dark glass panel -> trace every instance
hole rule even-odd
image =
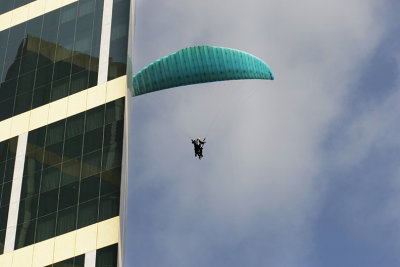
[[[56,212],[37,219],[37,223],[35,241],[36,243],[53,237],[55,236]]]
[[[16,62],[18,59],[18,63],[20,61],[19,59],[21,58],[24,50],[24,46],[26,41],[23,39],[17,41],[11,42],[9,40],[6,54],[5,59],[6,62]]]
[[[49,64],[49,65],[43,67],[37,70],[36,74],[35,87],[35,88],[40,87],[44,85],[49,84],[53,75],[53,64]]]
[[[47,131],[46,141],[46,145],[49,145],[57,143],[62,142],[64,137],[65,124],[65,120],[63,120],[49,125]]]
[[[96,267],[117,267],[117,265],[118,245],[116,244],[97,250],[96,255]]]
[[[96,86],[98,82],[98,74],[96,69],[96,72],[90,71],[89,74],[89,79],[88,88],[90,88]]]
[[[65,97],[68,96],[69,87],[70,83],[70,79],[69,74],[68,76],[62,79],[58,80],[53,83],[53,88],[51,94],[51,100],[54,101]]]
[[[7,156],[9,143],[8,141],[2,141],[4,142],[0,142],[0,162],[7,160]]]
[[[88,153],[92,151],[100,149],[102,147],[103,135],[103,128],[98,128],[96,129],[95,129],[85,133],[84,146],[84,154]]]
[[[38,217],[46,215],[56,211],[57,207],[58,199],[58,189],[57,189],[55,190],[54,190],[40,194],[39,200],[39,204]]]
[[[62,159],[63,143],[61,142],[54,144],[46,147],[44,155],[44,166],[50,166],[61,163]]]
[[[108,146],[114,144],[120,143],[122,142],[123,134],[124,123],[121,119],[120,121],[114,122],[110,124],[106,125],[104,133],[104,146]]]
[[[76,93],[85,89],[87,89],[88,81],[88,71],[82,71],[71,76],[71,80],[70,95]]]
[[[13,112],[14,98],[14,97],[7,99],[1,102],[0,103],[0,120],[3,120],[11,117]]]
[[[54,64],[49,64],[45,66],[38,69],[36,74],[35,87],[35,88],[43,86],[50,83],[52,81],[53,69]]]
[[[75,205],[77,205],[78,201],[79,183],[77,180],[76,182],[65,185],[60,188],[60,192],[59,205],[58,209],[60,210]]]
[[[80,176],[81,163],[80,158],[76,158],[65,162],[63,163],[62,172],[62,177],[61,184],[62,186],[79,180]]]
[[[7,158],[10,159],[15,158],[17,148],[18,138],[19,137],[15,137],[8,140],[9,143],[8,150]]]
[[[28,21],[27,24],[26,33],[34,37],[39,38],[40,38],[41,34],[42,25],[43,21],[43,16],[40,16],[38,17]],[[38,52],[36,51],[31,51],[34,52]]]
[[[84,122],[85,116],[85,112],[84,114],[83,112],[76,115],[67,118],[66,135],[66,139],[73,137],[77,135],[81,135],[83,132]]]
[[[9,206],[1,206],[0,209],[0,230],[2,230],[6,229],[7,222],[8,216],[8,212]]]
[[[7,160],[6,164],[6,168],[4,176],[4,182],[9,181],[11,181],[13,176],[15,161],[15,159],[10,159],[8,160]]]
[[[33,93],[33,99],[32,108],[35,108],[41,106],[50,102],[50,99],[51,85],[49,82],[48,84],[35,89]]]
[[[21,201],[20,203],[18,217],[18,224],[21,224],[32,220],[36,218],[37,217],[38,197],[39,196],[35,196],[33,197],[27,198]]]
[[[75,206],[59,211],[58,213],[57,226],[57,230],[56,234],[59,235],[72,231],[76,230],[77,207],[77,206]]]
[[[10,28],[10,32],[8,41],[9,45],[11,43],[19,43],[25,38],[26,24],[27,23],[23,23],[16,26]]]
[[[87,154],[83,156],[82,167],[82,173],[81,177],[83,178],[91,176],[100,172],[101,170],[101,159],[102,153],[101,149],[94,152]]]
[[[74,62],[82,62],[82,58],[85,57],[86,59],[85,65],[80,65],[86,69],[89,69],[89,58],[91,47],[91,40],[92,32],[90,31],[79,33],[79,35],[76,35],[74,48],[74,52],[75,51],[80,53],[74,53],[76,54],[76,58],[74,58]],[[77,71],[73,71],[74,74]]]
[[[103,160],[102,169],[105,170],[109,170],[113,168],[121,166],[122,156],[122,145],[118,144],[116,145],[112,145],[104,148],[103,151]]]
[[[66,140],[65,142],[64,153],[64,160],[67,160],[81,156],[82,152],[83,138],[83,134],[76,136]]]
[[[97,175],[81,180],[79,203],[85,202],[94,198],[99,197],[99,191],[100,179],[98,175]]]
[[[59,187],[60,179],[60,170],[61,166],[60,164],[58,165],[53,166],[55,167],[51,167],[44,169],[43,168],[42,177],[41,188],[40,190],[41,194],[48,191],[55,190]]]
[[[15,243],[15,249],[17,249],[30,245],[34,243],[34,238],[35,232],[36,220],[32,220],[32,221],[27,222],[17,226],[16,236]]]
[[[36,150],[38,151],[33,152],[27,157],[25,158],[24,175],[37,175],[34,173],[39,172],[40,174],[38,179],[40,179],[41,175],[42,164],[43,158],[43,153],[39,153],[42,151],[40,150]],[[36,158],[32,158],[34,157],[36,157]]]
[[[45,127],[41,127],[41,128],[36,129],[29,132],[28,137],[28,141],[27,152],[32,150],[41,149],[43,148],[45,141],[46,128]]]
[[[53,80],[58,80],[62,78],[66,78],[67,76],[68,80],[70,75],[71,69],[71,65],[69,62],[61,61],[57,61],[59,62],[55,63],[54,74]]]
[[[8,205],[10,203],[11,189],[12,183],[11,181],[3,184],[3,188],[1,204],[3,206]]]
[[[14,110],[14,116],[22,113],[31,109],[32,97],[33,92],[32,91],[30,92],[24,93],[16,96]]]
[[[17,59],[12,59],[8,60],[6,59],[4,63],[3,75],[3,79],[6,81],[17,78],[19,71],[21,58]]]
[[[65,260],[61,262],[56,263],[48,267],[74,267],[74,258],[70,258],[70,259]]]
[[[40,185],[41,171],[38,171],[31,174],[29,174],[23,177],[22,187],[21,192],[21,199],[23,199],[37,195],[39,193]]]
[[[37,63],[38,54],[37,53],[33,53],[29,52],[23,56],[21,60],[21,64],[20,75],[27,74],[30,72],[32,72],[29,74],[33,76],[31,77],[25,77],[29,79],[27,85],[29,85],[33,88],[35,77],[35,70]]]
[[[55,45],[51,44],[46,43],[48,42],[42,41],[41,40],[40,46],[40,50],[38,59],[37,68],[41,68],[53,63],[53,61],[51,60],[54,55],[55,51],[54,49],[50,49]]]
[[[33,90],[34,83],[35,79],[35,72],[33,71],[31,72],[24,74],[26,75],[19,76],[17,90],[17,95],[23,93],[29,92]]]
[[[122,168],[118,167],[102,173],[101,178],[101,195],[103,195],[120,191],[121,177],[121,169]]]
[[[2,30],[4,31],[0,31],[0,48],[5,48],[7,44],[8,40],[9,32],[9,30]],[[0,51],[4,51],[5,53],[4,49],[1,49]]]
[[[96,199],[80,204],[78,210],[78,228],[80,228],[93,224],[97,222],[98,212],[98,204],[99,200],[97,197]]]
[[[75,257],[74,267],[84,267],[85,258],[85,254]]]
[[[4,250],[5,236],[6,230],[0,230],[0,255],[3,254]]]
[[[122,120],[124,115],[124,99],[122,98],[115,101],[107,103],[106,106],[106,125],[115,121]]]
[[[3,184],[4,175],[6,166],[6,162],[2,161],[0,163],[0,184]],[[1,196],[1,192],[0,195]],[[1,198],[0,199],[1,201]]]
[[[88,132],[92,130],[103,126],[104,122],[104,117],[105,105],[103,105],[87,111],[86,114],[86,132]]]
[[[43,29],[42,32],[42,39],[44,39],[49,42],[56,43],[57,34],[59,22],[60,14],[60,9],[57,9],[44,15]],[[55,33],[55,37],[51,37],[47,34]],[[45,39],[48,38],[50,39]]]
[[[6,13],[7,12],[11,10],[12,10],[13,6],[13,4],[14,0],[2,0],[2,2],[0,6],[0,14]]]
[[[114,193],[110,194],[101,196],[100,200],[100,204],[99,213],[100,211],[99,217],[99,221],[105,220],[119,215],[119,206],[120,198],[119,200],[120,194],[118,193]]]

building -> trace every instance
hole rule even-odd
[[[127,87],[132,83],[134,0],[2,0],[0,7],[0,267],[54,266],[97,267],[123,265],[128,163],[128,120],[131,92]]]

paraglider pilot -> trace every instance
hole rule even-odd
[[[195,157],[197,157],[198,156],[200,160],[203,156],[202,152],[203,148],[203,147],[206,142],[205,143],[205,138],[201,141],[200,137],[195,140],[191,139],[192,143],[194,146]]]

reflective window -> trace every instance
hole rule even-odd
[[[45,266],[48,267],[84,267],[85,257],[84,253],[83,255],[78,256],[59,262],[51,265]]]
[[[110,54],[110,58],[108,70],[108,79],[110,80],[121,76],[126,74],[127,54],[129,24],[129,20],[130,0],[114,0],[113,5],[112,30],[111,28]]]
[[[2,142],[0,142],[0,254],[2,254],[4,248],[5,234],[7,223],[9,206],[11,194],[11,190],[13,174],[15,158],[16,149],[18,137],[13,138]]]
[[[123,130],[124,98],[117,100],[29,132],[22,187],[17,229],[16,244],[16,249],[62,234],[117,216],[119,212]],[[10,160],[7,155],[2,163],[6,163]]]
[[[7,12],[12,10],[30,3],[36,1],[34,0],[1,0],[0,11],[0,15]]]
[[[102,16],[103,0],[81,0],[28,21],[0,32],[0,121],[10,117],[78,92],[97,85],[98,64]],[[12,0],[16,2],[22,0]]]
[[[96,267],[117,267],[118,243],[110,246],[100,249],[96,251]]]

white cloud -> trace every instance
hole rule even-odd
[[[347,0],[331,1],[308,0],[304,1],[179,1],[137,1],[136,70],[154,60],[186,46],[205,44],[226,46],[247,51],[265,60],[271,67],[276,77],[276,81],[238,81],[216,84],[197,85],[190,88],[181,88],[170,93],[162,92],[145,100],[138,98],[134,101],[134,125],[133,130],[135,167],[141,170],[134,171],[131,186],[137,195],[160,186],[163,192],[158,202],[151,204],[152,213],[143,213],[151,220],[163,220],[162,227],[151,228],[162,239],[156,244],[164,261],[176,266],[206,266],[202,264],[219,258],[211,252],[231,247],[240,247],[240,243],[259,244],[265,251],[265,256],[253,252],[244,245],[239,254],[248,261],[276,266],[309,266],[313,242],[312,224],[318,210],[324,184],[321,180],[321,144],[332,120],[342,112],[344,98],[349,91],[348,86],[358,74],[360,67],[380,40],[383,30],[376,1]],[[205,150],[205,159],[200,162],[194,160],[191,146],[185,134],[197,126],[200,131],[209,125],[211,115],[223,101],[250,89],[256,91],[247,101],[234,105],[224,105],[223,116],[212,129]],[[211,99],[212,90],[218,90]]]

